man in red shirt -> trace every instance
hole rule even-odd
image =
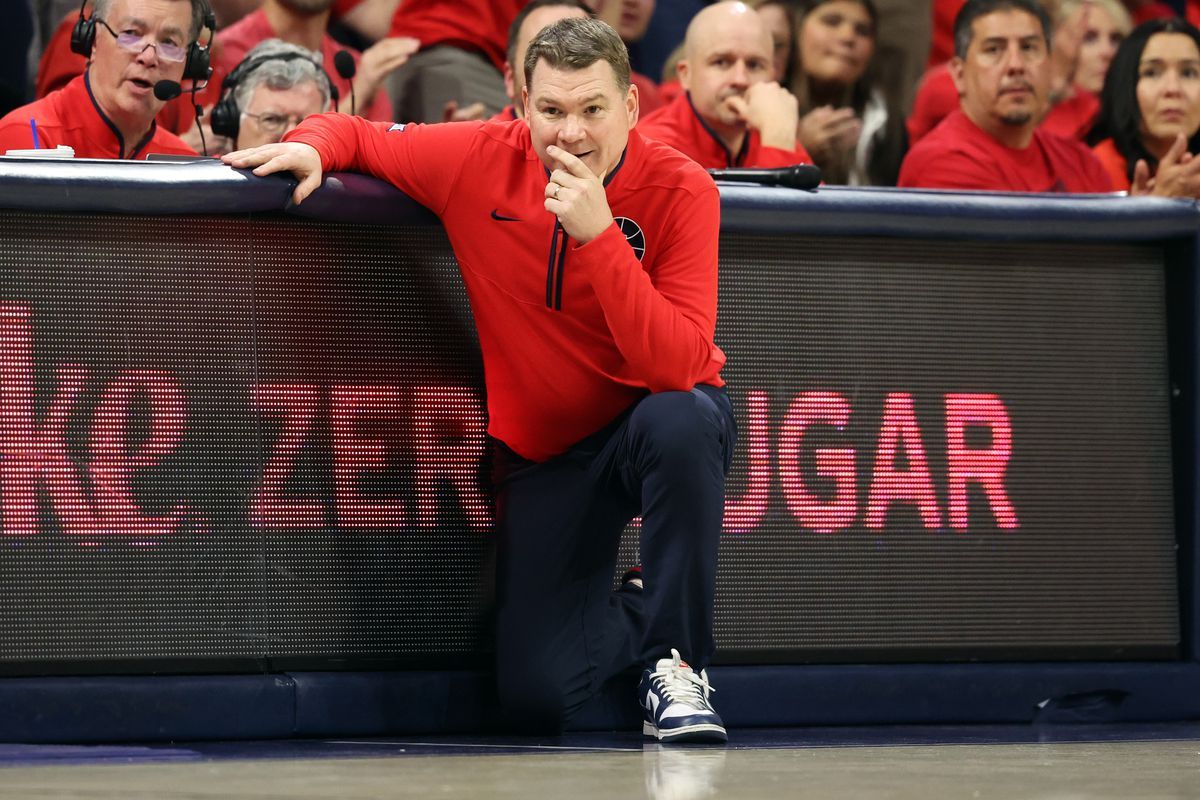
[[[773,43],[768,29],[754,10],[739,2],[720,2],[703,10],[693,18],[686,33],[684,58],[678,64],[678,74],[685,93],[639,123],[638,130],[647,137],[670,145],[707,168],[788,166],[812,161],[798,141],[798,100],[773,80]]]
[[[225,162],[263,174],[291,170],[300,181],[292,198],[298,203],[319,185],[323,171],[357,169],[388,180],[439,215],[450,237],[474,313],[483,359],[497,486],[497,675],[501,701],[521,723],[559,726],[608,680],[640,666],[644,733],[669,741],[725,741],[725,729],[709,703],[705,667],[713,651],[712,618],[716,557],[724,505],[724,479],[737,431],[719,373],[726,357],[713,342],[716,312],[719,199],[713,180],[688,158],[631,130],[638,118],[638,92],[630,83],[627,51],[611,27],[592,19],[564,19],[537,34],[525,60],[525,121],[378,126],[339,114],[313,117],[279,143],[228,155]],[[611,591],[620,532],[641,513],[642,580]]]
[[[492,118],[498,120],[524,119],[522,96],[525,88],[523,63],[529,44],[542,29],[561,19],[572,18],[586,18],[592,14],[582,0],[534,0],[520,11],[510,27],[504,69],[504,81],[505,93],[512,102]]]
[[[1049,22],[1044,10],[1033,0],[968,0],[955,22],[957,54],[950,66],[960,98],[960,107],[913,147],[902,165],[898,186],[909,187],[1040,192],[1111,192],[1110,180],[1098,160],[1082,143],[1037,128],[1048,106],[1051,76]]]
[[[165,103],[154,96],[154,85],[160,80],[181,81],[191,46],[199,35],[207,7],[201,0],[96,0],[93,15],[91,55],[87,70],[61,89],[13,111],[0,120],[0,153],[10,149],[73,147],[76,157],[138,159],[153,153],[196,155],[194,151],[175,135],[156,125],[155,118]]]

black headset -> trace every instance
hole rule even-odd
[[[216,19],[208,0],[202,0],[202,27],[209,31],[208,42],[202,46],[197,39],[188,45],[182,79],[198,82],[208,81],[212,72],[210,64],[210,49],[216,30]],[[97,20],[95,14],[85,17],[84,10],[87,0],[82,0],[79,17],[72,30],[70,46],[72,52],[90,58],[95,42]]]
[[[257,68],[273,61],[283,61],[304,60],[316,67],[326,81],[332,105],[336,108],[339,98],[339,92],[337,87],[323,68],[313,57],[302,53],[290,52],[273,54],[265,54],[247,58],[238,64],[225,78],[222,84],[220,100],[214,105],[210,113],[209,120],[213,133],[235,140],[239,132],[241,112],[237,105],[235,88],[244,80]]]

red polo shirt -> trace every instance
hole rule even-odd
[[[36,120],[40,148],[53,148],[61,144],[73,147],[77,158],[121,159],[125,143],[117,128],[103,113],[92,94],[85,73],[69,82],[64,88],[25,106],[15,109],[0,120],[0,154],[9,149],[28,149],[34,147],[30,119]],[[175,135],[152,121],[149,131],[131,152],[129,159],[144,159],[148,154],[155,153],[195,156],[196,152]]]
[[[403,0],[394,14],[390,35],[415,37],[420,41],[423,49],[445,43],[484,54],[501,73],[505,65],[508,30],[516,16],[530,0]]]
[[[749,130],[738,153],[732,153],[716,133],[705,121],[691,103],[689,94],[685,92],[658,111],[643,118],[638,122],[637,129],[642,135],[673,147],[707,169],[735,167],[749,167],[764,168],[790,166],[801,163],[812,163],[811,157],[798,142],[792,151],[762,145],[757,131]]]
[[[1026,192],[1095,193],[1112,192],[1111,183],[1101,164],[1086,146],[1079,141],[1036,130],[1029,146],[1024,149],[1008,148],[976,125],[960,110],[954,112],[910,150],[903,163],[898,183],[899,187],[962,189]]]

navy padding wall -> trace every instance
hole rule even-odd
[[[412,671],[396,672],[274,672],[228,675],[162,675],[0,679],[0,741],[83,742],[375,735],[490,730],[500,725],[486,671]],[[1191,590],[1184,593],[1194,606],[1184,611],[1184,659],[1158,662],[719,666],[712,669],[716,703],[731,726],[997,721],[1030,722],[1040,719],[1168,720],[1200,718],[1200,663],[1195,662],[1199,620]],[[820,236],[904,236],[962,240],[1191,243],[1192,258],[1200,217],[1194,203],[1100,197],[1057,198],[928,192],[824,190],[816,194],[722,186],[725,233],[797,233]],[[437,224],[431,216],[391,188],[363,176],[331,175],[322,189],[300,208],[287,207],[294,181],[281,177],[258,179],[211,163],[134,165],[40,163],[36,167],[0,160],[1,206],[27,210],[225,215],[281,211],[334,222]],[[629,687],[612,687],[583,710],[571,727],[582,729],[633,728],[638,722]],[[1179,564],[1182,583],[1193,587],[1200,560],[1192,541],[1196,524],[1193,485],[1186,499],[1192,513],[1179,519],[1180,535],[1188,538],[1190,562]]]

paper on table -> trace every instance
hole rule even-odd
[[[5,152],[5,156],[37,158],[72,158],[76,155],[74,150],[71,146],[59,144],[56,148],[24,149],[10,149]]]

